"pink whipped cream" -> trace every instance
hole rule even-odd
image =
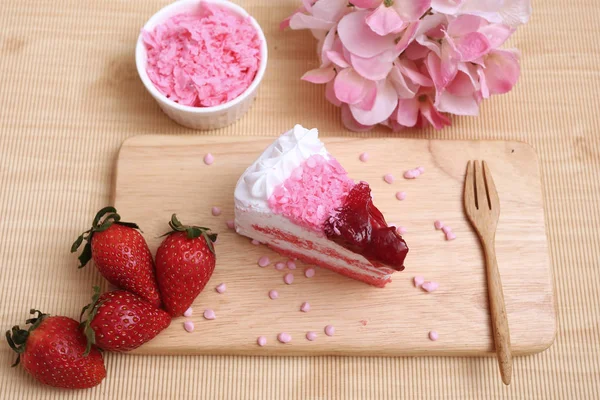
[[[156,27],[151,31],[143,31],[142,35],[147,51],[147,72],[150,79],[158,90],[168,98],[183,105],[198,107],[208,107],[215,106],[231,101],[243,93],[253,81],[259,68],[261,40],[249,17],[244,18],[224,8],[202,2],[197,12],[176,15]]]
[[[326,159],[320,155],[313,155],[296,168],[285,182],[277,187],[269,199],[269,206],[275,213],[283,215],[297,224],[319,232],[323,232],[323,224],[336,208],[342,206],[354,183],[347,175],[347,173],[335,159]]]

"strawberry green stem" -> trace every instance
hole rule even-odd
[[[21,328],[17,325],[13,326],[11,330],[6,331],[6,338],[8,343],[12,350],[18,354],[16,361],[12,365],[13,368],[20,363],[20,356],[25,350],[25,346],[31,332],[37,328],[48,315],[43,313],[39,310],[31,309],[30,312],[35,317],[26,320],[26,324],[32,324],[27,330]],[[38,316],[35,316],[36,312]]]
[[[217,240],[217,234],[210,232],[210,228],[204,227],[183,225],[178,219],[174,213],[169,222],[170,229],[172,230],[161,236],[166,236],[174,232],[184,232],[187,234],[187,238],[191,240],[202,236],[205,240],[207,244],[210,251],[215,254],[213,243]]]
[[[86,349],[83,356],[88,356],[95,342],[95,332],[91,326],[91,323],[95,317],[102,302],[99,302],[100,293],[100,289],[97,285],[93,287],[94,293],[92,297],[92,302],[84,307],[83,308],[80,315],[80,328],[83,332],[86,338]],[[83,322],[82,319],[87,310],[88,314],[87,317]]]

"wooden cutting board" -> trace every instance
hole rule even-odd
[[[525,143],[500,141],[439,141],[403,139],[322,138],[329,150],[355,179],[371,183],[376,204],[390,223],[398,223],[408,229],[405,238],[410,248],[405,271],[394,274],[392,283],[381,290],[319,268],[312,280],[303,276],[304,265],[298,262],[293,285],[284,285],[282,272],[273,267],[259,268],[256,259],[265,254],[274,262],[283,258],[263,246],[256,246],[226,227],[226,221],[233,218],[233,193],[237,178],[275,138],[192,136],[136,136],[124,142],[119,154],[116,168],[113,203],[124,219],[140,223],[153,254],[161,240],[157,237],[166,231],[170,215],[176,212],[183,222],[208,226],[219,233],[216,270],[206,288],[193,304],[195,331],[188,334],[183,328],[184,317],[174,319],[170,327],[153,340],[136,351],[141,354],[200,354],[299,355],[333,354],[350,355],[490,355],[493,350],[482,250],[463,213],[461,192],[467,159],[485,159],[489,164],[501,198],[501,212],[497,235],[497,250],[514,352],[520,354],[539,352],[552,345],[556,330],[555,306],[545,227],[540,178],[536,153]],[[441,284],[435,293],[427,293],[412,286],[412,279],[417,274]],[[456,232],[457,239],[449,242],[432,225],[439,218]],[[422,165],[426,172],[416,180],[403,180],[403,171]],[[275,338],[280,331],[292,335],[291,344],[280,344]],[[203,320],[202,313],[208,307],[216,312],[216,320]],[[324,336],[323,329],[328,323],[336,327],[334,337]],[[203,163],[204,154],[211,152],[216,158],[210,167]],[[311,343],[304,338],[307,331],[317,331],[318,339]],[[259,335],[267,336],[268,344],[262,348],[255,344]],[[397,179],[391,185],[384,182],[382,176],[391,172]],[[214,288],[221,282],[227,283],[227,292],[219,295]],[[311,303],[311,311],[303,314],[299,309],[303,301]],[[366,150],[371,156],[367,163],[360,162],[358,156]],[[429,341],[428,334],[432,329],[439,333],[439,341]],[[219,206],[224,212],[217,218],[210,213],[213,206]],[[281,295],[277,300],[269,300],[268,293],[273,288]],[[396,191],[406,191],[407,199],[399,202],[395,196]]]

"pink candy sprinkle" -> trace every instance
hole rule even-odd
[[[218,293],[221,294],[225,292],[226,291],[226,287],[225,283],[221,283],[215,288]]]
[[[426,291],[429,292],[433,292],[438,289],[439,285],[437,282],[429,281],[424,283],[420,286]]]
[[[452,232],[450,232],[446,234],[446,239],[447,241],[451,241],[456,239],[456,235]]]
[[[286,264],[282,262],[278,262],[276,263],[275,264],[275,269],[280,270],[280,271],[284,269],[285,269]]]
[[[401,235],[406,233],[407,231],[407,229],[405,227],[401,226],[397,226],[396,228],[399,234],[401,234]]]
[[[416,276],[413,278],[414,286],[417,287],[417,288],[422,286],[424,282],[424,278],[421,276]]]
[[[406,199],[406,192],[402,191],[401,192],[397,192],[395,196],[396,196],[397,199],[401,201]]]
[[[268,256],[263,256],[259,258],[258,263],[259,266],[264,268],[265,267],[269,265],[270,261]]]
[[[218,207],[212,207],[212,214],[213,216],[217,216],[221,215],[221,211],[222,212],[220,208]]]
[[[194,331],[194,323],[191,321],[185,321],[183,325],[185,330],[190,333]]]
[[[416,168],[419,172],[421,174],[423,174],[425,171],[424,167],[420,166]]]
[[[229,229],[233,229],[235,228],[235,224],[233,220],[230,220],[226,221],[226,224]]]
[[[289,261],[288,260],[286,264],[288,268],[288,269],[293,270],[297,269],[296,268],[296,263],[294,261],[290,260]]]
[[[278,298],[279,296],[277,291],[275,290],[270,290],[268,296],[269,294],[270,299],[272,299],[273,300]]]
[[[310,311],[310,304],[307,302],[303,302],[301,306],[300,311],[305,312],[305,313],[309,311]]]
[[[364,151],[361,155],[360,153],[359,160],[362,162],[367,162],[369,159],[369,154],[365,152]]]
[[[294,279],[294,278],[293,274],[289,273],[287,273],[284,277],[284,282],[289,285],[293,283]]]
[[[204,318],[208,320],[214,320],[216,317],[215,312],[211,309],[206,309],[203,314]]]
[[[407,179],[414,179],[418,177],[421,173],[419,169],[413,169],[406,171],[404,174],[404,178]]]
[[[267,341],[266,337],[262,336],[259,336],[257,339],[257,343],[260,347],[264,347],[267,343]]]
[[[184,313],[183,315],[186,317],[191,317],[193,313],[192,307],[189,307]]]
[[[393,175],[389,174],[385,174],[383,178],[386,183],[391,184],[393,183],[394,179]]]
[[[448,226],[443,226],[441,229],[446,235],[452,232],[452,229]]]
[[[251,241],[252,244],[257,246],[261,244],[258,240],[254,239]]]
[[[435,331],[430,331],[429,334],[429,338],[431,341],[435,341],[438,340],[438,336],[439,337],[437,332]]]
[[[292,340],[291,336],[287,333],[279,333],[277,338],[279,342],[284,343],[288,343]]]
[[[335,332],[335,328],[331,325],[327,325],[324,330],[325,334],[328,336],[333,336]]]
[[[436,230],[439,230],[443,228],[444,227],[443,223],[439,220],[435,220],[437,221],[434,221],[434,226]]]
[[[317,334],[315,332],[311,331],[308,331],[306,335],[306,339],[310,341],[314,341],[317,337]]]
[[[206,165],[210,165],[213,164],[214,160],[214,156],[210,153],[207,153],[204,158],[204,162]]]
[[[305,275],[307,278],[311,278],[314,277],[315,273],[315,269],[311,268],[309,268],[305,270]]]

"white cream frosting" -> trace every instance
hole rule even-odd
[[[283,134],[263,152],[256,162],[251,165],[242,175],[237,183],[235,191],[235,201],[236,207],[268,210],[268,200],[277,186],[281,184],[291,175],[292,171],[312,155],[319,154],[326,158],[330,158],[324,145],[318,138],[318,129],[309,130],[297,124],[293,129]]]

